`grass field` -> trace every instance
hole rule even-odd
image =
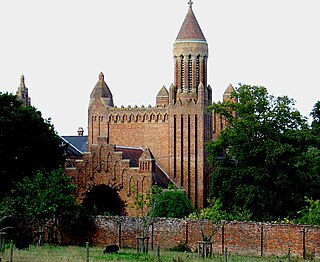
[[[86,251],[84,247],[79,247],[71,246],[67,247],[55,246],[50,246],[36,247],[32,246],[27,250],[14,250],[13,262],[80,262],[85,262],[86,258]],[[89,262],[116,261],[158,261],[156,251],[149,251],[148,255],[139,254],[133,249],[121,249],[119,254],[103,254],[102,248],[92,247],[89,250]],[[218,256],[214,256],[213,258],[203,259],[199,257],[197,253],[172,252],[162,250],[164,251],[160,251],[160,257],[162,262],[179,262],[202,261],[204,262],[209,261],[226,262],[225,258]],[[230,255],[228,258],[228,262],[279,262],[292,261],[290,262],[307,261],[312,261],[310,260],[304,260],[292,257],[290,260],[288,258],[254,257],[247,257]],[[1,262],[5,262],[9,261],[9,249],[6,249],[4,253],[0,254]],[[320,260],[311,260],[314,261],[320,261]]]

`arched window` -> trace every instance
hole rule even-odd
[[[127,122],[128,118],[127,115],[123,115],[123,119],[122,122]]]
[[[161,114],[159,113],[156,118],[156,122],[162,121],[161,120]]]
[[[191,92],[192,88],[192,58],[191,54],[189,54],[188,59],[188,91]]]
[[[200,55],[198,55],[196,59],[196,87],[197,89],[200,83],[199,80],[199,70],[200,66],[199,63],[200,59]]]
[[[184,57],[185,56],[181,55],[181,87],[182,91],[184,91],[185,85],[185,62]]]
[[[135,181],[133,176],[131,176],[129,180],[128,192],[128,196],[132,195],[132,193],[133,195],[136,189],[135,188]]]
[[[134,116],[131,114],[129,118],[129,122],[134,122]]]

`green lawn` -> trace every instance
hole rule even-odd
[[[86,251],[84,247],[80,247],[70,246],[66,247],[56,246],[51,246],[37,247],[31,246],[28,251],[14,249],[14,253],[13,262],[80,262],[85,262],[86,256]],[[156,251],[149,251],[148,255],[137,254],[134,249],[121,249],[119,254],[103,254],[102,248],[90,247],[89,252],[89,262],[116,261],[158,261]],[[200,259],[197,253],[174,252],[162,250],[160,253],[161,261],[164,262],[205,261],[215,261],[223,262],[226,260],[220,256],[215,256],[209,259]],[[228,262],[278,262],[283,261],[281,262],[289,261],[289,258],[251,257],[246,257],[231,255],[228,258]],[[5,262],[9,261],[9,249],[6,249],[4,254],[0,254],[1,262]],[[291,258],[290,262],[300,261],[304,261],[301,259]],[[320,261],[320,260],[312,260],[315,261]]]

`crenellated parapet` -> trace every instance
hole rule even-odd
[[[112,111],[127,110],[150,110],[159,109],[164,108],[162,107],[154,106],[154,107],[149,104],[148,106],[142,105],[140,107],[136,105],[133,106],[129,105],[125,107],[126,106],[122,105],[119,107],[116,106],[112,107],[108,107],[108,110]],[[165,108],[165,106],[163,107]]]

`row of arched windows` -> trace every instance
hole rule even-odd
[[[168,114],[163,114],[165,115],[159,114],[153,114],[149,115],[147,114],[143,115],[139,114],[135,115],[132,114],[128,116],[128,115],[124,114],[126,115],[110,115],[109,118],[109,122],[119,123],[128,122],[167,122],[168,120]]]
[[[144,171],[148,171],[151,170],[151,164],[153,163],[147,162],[140,162],[140,170]]]
[[[183,92],[187,87],[189,93],[191,91],[192,87],[193,77],[197,78],[195,80],[196,86],[197,88],[200,83],[200,55],[197,55],[195,59],[194,60],[191,54],[190,54],[186,57],[183,55],[180,56],[180,63],[181,69],[180,67],[181,75],[181,88]],[[188,83],[186,86],[185,76],[186,64],[188,70],[187,77]],[[193,61],[195,61],[195,72],[193,72]]]
[[[144,192],[145,186],[145,181],[146,177],[143,177],[140,183],[135,179],[134,175],[131,175],[128,182],[128,196],[131,196],[136,194],[140,194]]]

